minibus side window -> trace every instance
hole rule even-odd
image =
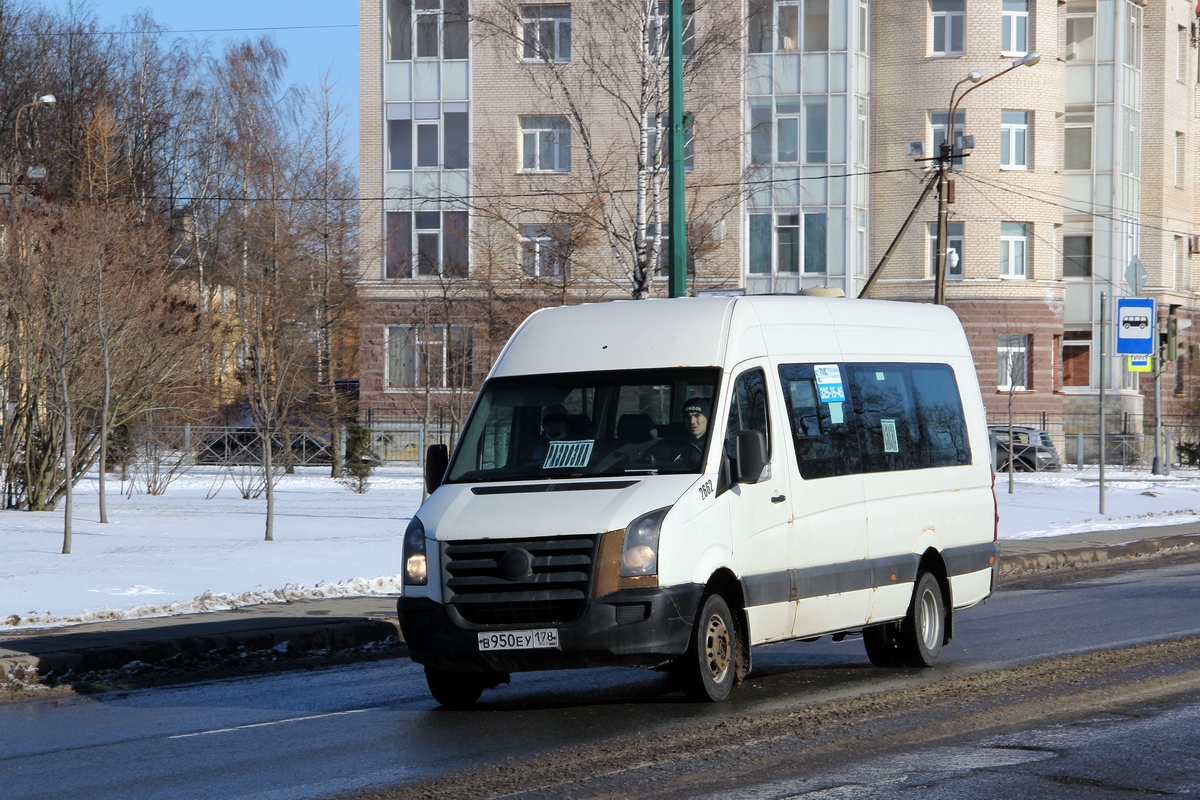
[[[761,431],[766,439],[768,460],[770,458],[771,448],[765,374],[760,368],[741,374],[735,382],[732,393],[725,437],[725,451],[731,460],[736,461],[736,439],[738,431],[747,430]],[[732,470],[736,475],[736,462]]]
[[[857,424],[863,473],[913,469],[925,466],[920,444],[920,432],[917,410],[906,379],[908,370],[906,365],[882,364],[846,364],[842,373],[848,376]]]
[[[953,369],[947,365],[914,365],[912,369],[913,393],[920,412],[920,419],[926,452],[926,465],[933,467],[966,465],[971,463],[971,454],[961,399]]]
[[[779,368],[799,471],[805,480],[855,474],[861,471],[857,427],[849,400],[852,396],[850,387],[843,385],[844,400],[822,401],[817,387],[813,364],[783,364]]]

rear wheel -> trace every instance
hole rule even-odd
[[[454,673],[430,667],[425,667],[425,676],[431,694],[439,704],[452,709],[464,709],[473,706],[486,688],[497,685],[494,681],[489,680],[487,676],[467,673]]]
[[[889,668],[902,666],[902,656],[900,646],[900,625],[896,622],[892,622],[865,627],[862,632],[864,645],[868,656],[872,664],[878,667]]]
[[[940,584],[931,573],[922,573],[918,579],[908,614],[900,625],[900,648],[904,665],[918,667],[932,666],[940,653],[944,641],[946,626],[946,616]]]
[[[722,701],[729,695],[736,677],[738,644],[734,619],[725,600],[718,594],[708,594],[702,601],[685,664],[686,694],[693,699],[711,701]]]

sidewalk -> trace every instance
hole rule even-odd
[[[219,654],[272,651],[293,655],[320,650],[349,648],[401,637],[396,619],[394,597],[358,597],[259,605],[221,612],[93,623],[58,628],[0,630],[0,683],[7,679],[25,681],[38,677],[77,675],[125,667],[133,663],[167,666]],[[1051,569],[1072,567],[1200,547],[1200,524],[1192,524],[1001,541],[1001,578],[1028,575]]]

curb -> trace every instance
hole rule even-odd
[[[6,642],[0,661],[0,685],[6,679],[26,684],[42,681],[68,680],[107,670],[128,671],[132,668],[178,668],[255,655],[296,657],[311,653],[376,645],[386,640],[401,641],[398,622],[382,618],[340,618],[327,623],[304,621],[272,620],[269,627],[249,621],[245,624],[190,622],[180,626],[179,636],[169,626],[152,632],[130,631],[120,633],[74,632],[24,636]],[[189,635],[187,628],[210,628]]]
[[[1061,569],[1076,569],[1124,559],[1141,559],[1196,550],[1200,545],[1200,536],[1191,534],[1102,546],[1093,546],[1027,554],[1001,555],[1000,578],[1026,577]]]

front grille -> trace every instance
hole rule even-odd
[[[447,600],[467,622],[483,625],[552,624],[569,622],[581,616],[591,586],[598,536],[452,542],[443,544],[443,577]]]

